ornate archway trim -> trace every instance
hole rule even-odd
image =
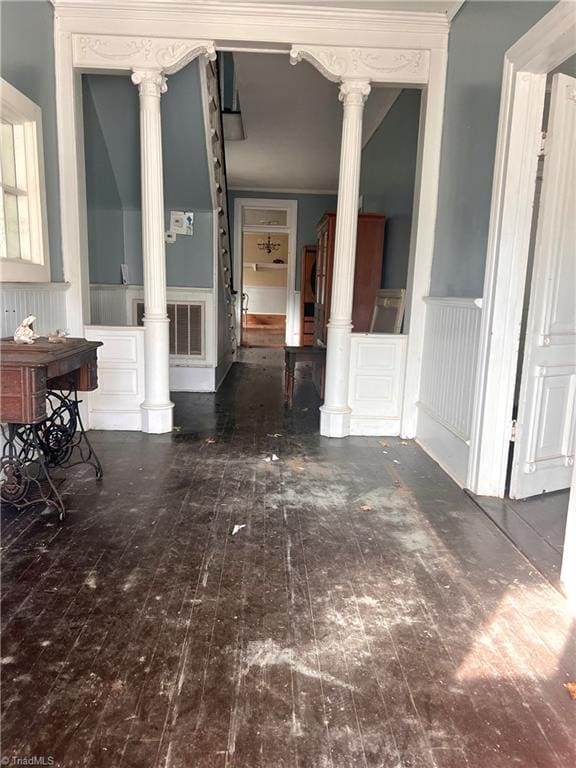
[[[197,57],[202,55],[213,61],[216,57],[214,41],[173,38],[143,37],[107,35],[85,35],[73,34],[73,67],[108,70],[159,69],[169,75],[177,72]]]
[[[426,84],[429,77],[429,51],[414,49],[392,49],[335,47],[296,45],[292,46],[290,53],[291,64],[295,64],[304,59],[308,61],[328,79],[334,82],[352,79],[366,80],[383,83],[396,83],[400,79],[403,83]]]

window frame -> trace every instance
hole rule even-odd
[[[15,282],[50,282],[50,265],[46,197],[42,116],[42,110],[38,105],[5,80],[0,77],[0,114],[3,119],[12,124],[24,125],[25,139],[27,188],[30,228],[30,245],[31,259],[21,259],[0,258],[0,283]],[[3,194],[0,203],[4,205]]]

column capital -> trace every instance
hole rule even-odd
[[[158,97],[167,91],[167,81],[161,69],[134,69],[131,76],[132,83],[138,86],[140,95]]]
[[[339,100],[345,105],[355,105],[362,106],[365,102],[371,90],[370,80],[347,79],[343,79],[340,86],[339,93]]]

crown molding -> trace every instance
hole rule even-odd
[[[324,30],[328,28],[352,31],[364,30],[375,33],[400,32],[447,36],[450,24],[446,14],[433,12],[377,10],[334,7],[307,5],[281,5],[269,2],[234,2],[230,0],[51,0],[58,18],[67,18],[96,20],[109,19],[132,19],[163,22],[234,23],[253,23],[257,26],[267,26],[274,23],[281,25],[288,23],[291,28],[316,29]]]

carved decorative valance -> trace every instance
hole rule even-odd
[[[100,35],[82,35],[74,34],[73,39],[73,62],[75,67],[95,69],[160,69],[166,74],[174,74],[200,55],[212,60],[217,58],[213,41],[164,38]]]
[[[429,59],[429,52],[425,50],[354,48],[299,45],[294,45],[290,52],[291,63],[295,64],[304,59],[308,61],[320,71],[327,79],[336,82],[346,79],[368,80],[372,82],[393,83],[397,82],[423,84],[428,81]]]

